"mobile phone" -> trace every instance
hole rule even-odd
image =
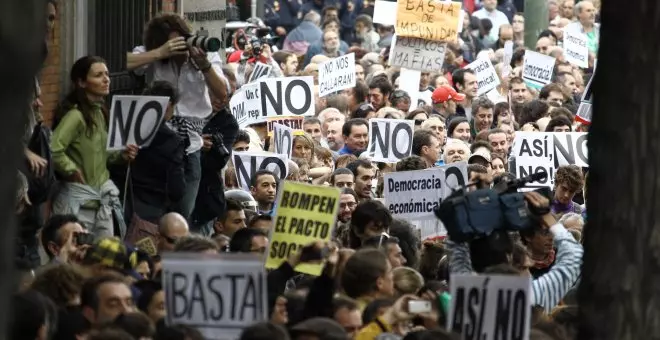
[[[94,235],[89,233],[85,233],[79,232],[75,234],[75,241],[77,245],[92,245],[94,241]]]
[[[431,303],[430,301],[424,300],[410,300],[408,303],[408,311],[410,314],[414,314],[425,313],[429,312],[432,310]]]

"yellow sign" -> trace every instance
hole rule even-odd
[[[340,193],[339,188],[318,186],[294,182],[284,181],[276,205],[276,215],[274,227],[271,233],[269,250],[265,267],[271,269],[279,267],[288,257],[313,241],[320,241],[327,242],[331,240],[338,210]],[[317,276],[321,274],[324,264],[300,264],[294,269],[299,272]]]
[[[438,41],[457,42],[458,26],[463,15],[460,2],[454,2],[435,0],[398,0],[398,5],[395,29],[397,36],[419,38],[427,40]]]
[[[303,123],[304,117],[296,116],[284,117],[267,117],[267,126],[268,136],[272,136],[274,128],[274,123],[282,124],[295,130],[294,135],[304,135],[303,127]]]

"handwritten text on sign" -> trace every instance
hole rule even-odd
[[[471,340],[495,340],[499,339],[518,340],[524,340],[529,339],[531,316],[531,278],[526,276],[500,275],[451,275],[450,291],[452,298],[450,310],[447,319],[447,329],[462,335],[460,339]]]
[[[319,96],[323,97],[334,92],[354,87],[356,83],[355,70],[355,56],[354,52],[349,54],[332,59],[319,65]]]
[[[524,64],[522,76],[527,85],[536,89],[540,89],[545,85],[551,83],[555,64],[555,58],[543,54],[528,50],[526,50],[524,57]]]
[[[286,155],[289,160],[292,154],[293,142],[294,134],[294,130],[286,126],[280,124],[274,123],[274,152],[277,154],[282,154]]]
[[[368,149],[371,154],[373,152],[372,161],[393,163],[411,155],[412,148],[412,144],[414,125],[414,121],[410,120],[399,120],[374,118],[369,121],[370,125],[369,134],[369,144]]]
[[[565,57],[568,62],[582,68],[587,68],[588,64],[589,52],[587,44],[587,38],[584,34],[577,32],[569,30],[564,30],[564,36],[563,45],[565,52]]]
[[[398,37],[394,35],[392,45],[389,57],[389,63],[393,66],[397,66],[409,69],[424,71],[441,71],[444,62],[446,47],[446,43],[418,38]]]
[[[428,40],[453,42],[457,41],[458,26],[463,15],[460,2],[452,2],[428,0],[399,0],[395,29],[396,34],[401,37],[409,37],[420,38]]]
[[[474,71],[477,78],[478,86],[478,90],[477,94],[480,96],[496,88],[500,84],[500,80],[489,58],[479,58],[465,67]]]
[[[249,84],[244,85],[234,94],[230,100],[230,109],[232,114],[236,119],[240,127],[243,128],[253,124],[263,122],[265,119],[262,114],[259,90],[259,83]]]
[[[288,173],[288,161],[287,155],[278,154],[267,152],[233,152],[232,158],[237,178],[237,182],[243,190],[249,191],[252,177],[257,171],[265,169],[269,170],[280,178],[286,178]]]
[[[292,254],[313,241],[329,242],[332,236],[339,206],[339,199],[340,193],[338,189],[333,187],[317,186],[294,182],[284,181],[276,204],[276,216],[274,227],[271,232],[271,242],[265,267],[269,269],[277,268]],[[324,264],[301,264],[295,268],[297,272],[320,276]]]
[[[197,328],[208,339],[222,339],[232,340],[238,338],[242,329],[256,322],[268,320],[266,276],[262,258],[248,255],[224,254],[220,255],[168,253],[164,255],[162,264],[163,270],[163,286],[165,290],[167,314],[166,320],[168,325],[180,324]]]
[[[164,118],[169,101],[169,97],[139,96],[114,96],[112,101],[109,120],[109,129],[106,148],[108,150],[119,150],[124,149],[127,144],[135,144],[139,146],[148,146],[156,135],[158,129]]]

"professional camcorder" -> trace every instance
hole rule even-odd
[[[503,181],[497,184],[491,189],[483,189],[467,192],[465,187],[458,188],[435,209],[434,213],[444,224],[452,241],[457,242],[466,242],[478,238],[486,237],[496,230],[510,231],[517,231],[531,227],[530,213],[537,216],[543,215],[549,212],[549,208],[540,209],[532,205],[526,206],[524,195],[516,191],[531,182],[537,182],[544,179],[549,175],[542,171],[523,178]]]

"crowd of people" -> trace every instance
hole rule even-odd
[[[577,331],[577,306],[575,296],[582,260],[581,232],[586,218],[585,169],[571,164],[557,168],[550,197],[526,192],[528,203],[545,211],[529,229],[509,233],[503,249],[494,250],[481,240],[457,243],[445,236],[422,239],[410,221],[398,218],[383,203],[383,175],[466,162],[469,181],[483,184],[516,178],[508,169],[516,132],[587,132],[588,124],[575,121],[580,98],[592,73],[599,40],[598,2],[589,0],[549,0],[548,29],[540,33],[534,50],[557,58],[551,83],[536,91],[521,78],[524,55],[524,18],[511,1],[480,0],[472,13],[464,11],[463,27],[457,43],[448,43],[442,72],[421,72],[418,94],[399,90],[400,70],[387,63],[395,27],[373,23],[373,2],[310,0],[302,1],[268,1],[264,21],[280,39],[254,50],[254,40],[244,39],[226,59],[185,44],[191,28],[179,14],[161,13],[146,24],[143,44],[126,53],[127,69],[150,80],[142,95],[169,97],[165,118],[148,148],[130,144],[121,151],[107,151],[110,80],[107,64],[99,55],[79,58],[69,72],[72,87],[55,110],[51,127],[41,122],[38,83],[35,90],[24,141],[26,166],[18,170],[16,264],[22,276],[13,304],[10,339],[203,339],[199,330],[187,325],[165,324],[166,300],[160,256],[166,252],[266,254],[277,213],[277,193],[284,180],[340,188],[339,208],[330,243],[314,242],[290,255],[280,267],[267,273],[269,320],[242,329],[241,340],[330,339],[460,339],[446,324],[450,274],[482,273],[530,276],[532,281],[532,339],[574,339]],[[273,66],[268,77],[312,76],[316,84],[315,116],[305,117],[302,132],[294,137],[286,178],[266,169],[253,173],[247,191],[240,184],[231,157],[232,152],[273,151],[274,145],[265,122],[240,127],[228,106],[231,98],[249,80],[257,62]],[[413,120],[412,154],[394,163],[373,162],[368,149],[370,118]],[[324,97],[318,95],[319,63],[354,52],[356,86]],[[501,99],[495,103],[492,96],[478,96],[476,72],[464,67],[478,58],[489,58],[501,79],[496,91]],[[586,34],[590,56],[588,69],[567,63],[561,43],[566,29]],[[297,273],[293,268],[310,259],[301,253],[309,250],[323,254],[325,266],[319,277]],[[432,311],[414,314],[407,307],[410,300],[430,300]],[[505,42],[515,43],[510,65],[503,64]],[[50,28],[57,13],[56,1],[48,1]]]

